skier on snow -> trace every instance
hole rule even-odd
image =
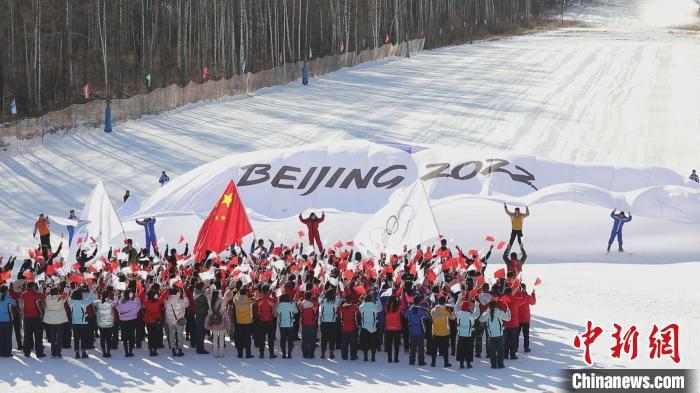
[[[162,171],[162,173],[159,179],[159,182],[161,186],[162,187],[170,181],[170,179],[168,175],[167,175],[165,171]]]
[[[618,243],[618,252],[624,252],[623,248],[622,231],[624,224],[631,221],[633,216],[629,212],[629,217],[625,216],[623,210],[616,214],[615,208],[610,215],[610,216],[614,221],[607,247],[607,252],[609,252],[612,244],[616,236],[617,237]]]

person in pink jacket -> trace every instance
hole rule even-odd
[[[212,348],[215,358],[224,358],[224,348],[226,332],[230,329],[230,320],[227,316],[227,306],[228,302],[231,298],[232,291],[228,291],[226,296],[220,296],[219,290],[212,290],[209,305],[209,312],[205,319],[204,327],[212,332]]]
[[[126,357],[133,357],[133,348],[135,344],[136,330],[136,325],[139,311],[141,310],[141,303],[139,298],[135,296],[132,291],[128,289],[123,292],[122,297],[116,307],[119,315],[120,325],[122,332],[122,339]]]

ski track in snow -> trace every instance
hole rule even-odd
[[[32,245],[31,230],[38,211],[64,215],[71,208],[80,209],[97,180],[101,178],[116,202],[127,188],[135,195],[148,195],[157,189],[159,172],[165,168],[172,177],[226,154],[316,142],[359,138],[456,145],[528,153],[562,161],[666,166],[685,174],[698,166],[697,149],[700,144],[700,38],[697,33],[667,27],[698,23],[692,0],[660,1],[603,0],[596,6],[570,8],[566,18],[586,22],[580,26],[427,51],[406,59],[397,58],[365,64],[313,79],[307,88],[295,83],[257,91],[254,97],[234,97],[211,103],[197,103],[172,112],[119,124],[111,135],[95,130],[48,136],[43,141],[24,142],[19,152],[0,153],[0,199],[4,208],[0,220],[0,249]],[[64,360],[15,358],[1,361],[4,375],[0,383],[17,391],[158,391],[234,387],[249,391],[367,390],[435,391],[459,387],[477,391],[556,391],[560,368],[584,366],[581,353],[570,344],[589,318],[606,330],[592,350],[596,367],[666,368],[676,366],[668,359],[648,361],[648,335],[654,322],[662,326],[674,321],[681,325],[681,367],[696,368],[700,365],[700,343],[690,335],[700,329],[700,305],[693,280],[700,272],[700,263],[669,263],[659,256],[659,263],[634,264],[635,255],[610,257],[625,263],[538,263],[526,265],[526,284],[540,276],[544,283],[537,288],[538,304],[533,307],[533,354],[522,354],[507,370],[491,370],[482,358],[472,370],[409,367],[405,353],[398,365],[388,365],[383,351],[375,363],[301,359],[297,349],[294,360],[239,361],[228,346],[225,360],[189,353],[184,358],[170,359],[165,349],[157,359],[148,358],[143,350],[134,358],[124,359],[120,348],[108,363],[101,359],[73,360],[68,349]],[[634,361],[610,359],[612,322],[638,325],[640,357]],[[680,238],[664,229],[659,237],[649,236],[636,240],[660,251]],[[596,229],[577,227],[577,234],[594,247]],[[533,216],[533,229],[552,230],[546,223]],[[489,272],[502,267],[498,253],[494,253]],[[700,240],[697,234],[685,233],[682,241]],[[569,250],[554,244],[565,262]]]

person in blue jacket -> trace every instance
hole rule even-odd
[[[71,225],[67,225],[68,239],[68,243],[69,247],[70,247],[72,243],[72,239],[74,234],[75,226]],[[79,218],[75,215],[75,211],[74,210],[70,210],[68,219],[73,220],[78,220]]]
[[[696,172],[697,171],[693,169],[690,176],[689,175],[689,179],[697,183],[700,183],[700,178]]]
[[[156,217],[147,217],[141,220],[136,219],[136,223],[144,227],[145,233],[145,247],[149,255],[151,246],[153,246],[154,253],[158,255],[158,247],[156,234],[155,229]]]
[[[280,346],[282,353],[282,359],[287,358],[291,360],[294,341],[293,338],[293,327],[295,315],[299,313],[297,305],[290,300],[287,294],[282,294],[280,297],[275,314],[276,314],[280,332]]]
[[[2,285],[0,288],[0,357],[11,357],[12,343],[12,329],[13,327],[11,315],[11,307],[17,307],[17,302],[8,294],[8,285]]]
[[[410,366],[415,364],[416,354],[418,355],[418,362],[419,366],[425,366],[425,323],[432,320],[430,313],[425,309],[420,306],[421,299],[420,295],[413,298],[413,303],[408,310],[404,311],[404,315],[408,321],[409,334],[410,338],[409,362]]]
[[[162,173],[159,179],[159,183],[161,186],[162,187],[170,181],[170,179],[168,175],[167,175],[165,171],[162,171]]]
[[[95,299],[95,295],[86,284],[73,290],[67,302],[71,310],[72,327],[74,335],[74,348],[76,355],[76,359],[83,358],[88,358],[87,352],[89,337],[89,328],[87,317],[87,308]]]
[[[608,242],[607,251],[608,253],[615,238],[617,237],[618,245],[619,246],[618,251],[620,252],[624,252],[623,248],[622,231],[624,224],[631,221],[633,216],[629,212],[629,216],[625,216],[625,213],[622,211],[616,214],[616,210],[613,210],[610,216],[614,221],[612,228],[610,237]]]

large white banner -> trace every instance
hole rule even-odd
[[[335,212],[374,214],[387,204],[393,192],[418,180],[422,181],[431,203],[443,203],[451,198],[476,198],[522,205],[535,205],[547,202],[575,202],[630,211],[635,215],[666,219],[686,223],[700,223],[700,187],[677,173],[661,167],[620,168],[603,164],[593,165],[565,163],[542,159],[534,156],[478,151],[467,148],[452,148],[441,146],[409,146],[396,143],[378,143],[360,140],[335,143],[321,143],[286,149],[259,151],[228,156],[199,167],[176,178],[136,206],[130,206],[121,217],[124,222],[146,216],[167,217],[190,216],[205,217],[230,179],[235,179],[245,205],[252,220],[281,220],[311,209]]]
[[[382,252],[388,255],[401,254],[404,246],[414,247],[419,244],[424,244],[438,239],[439,233],[430,203],[421,180],[416,180],[411,184],[400,188],[393,192],[387,204],[369,218],[356,234],[354,242],[361,251],[377,256]]]
[[[84,207],[80,214],[80,219],[74,233],[74,238],[70,248],[68,256],[70,262],[74,262],[76,253],[80,249],[89,249],[91,253],[96,246],[98,252],[97,257],[108,253],[110,247],[116,239],[124,240],[124,231],[120,220],[111,202],[102,182],[100,180],[93,190]]]

